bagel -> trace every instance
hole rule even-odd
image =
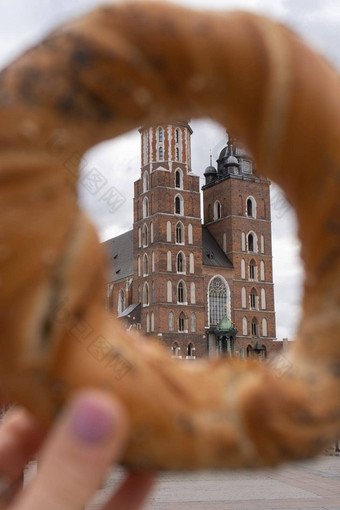
[[[1,373],[12,399],[25,406],[41,420],[50,423],[70,394],[83,386],[95,386],[116,394],[126,407],[132,425],[128,443],[122,462],[128,467],[166,469],[232,468],[270,466],[289,460],[314,456],[340,435],[340,318],[339,309],[340,263],[339,252],[340,98],[339,76],[329,64],[288,29],[265,18],[244,12],[199,12],[161,2],[132,2],[105,6],[65,24],[0,73],[0,276]],[[178,364],[157,341],[128,333],[105,311],[105,256],[94,227],[77,203],[77,172],[66,161],[79,159],[91,146],[145,124],[165,122],[175,118],[196,118],[209,117],[227,127],[250,148],[263,175],[281,185],[297,214],[305,273],[303,312],[293,349],[287,355],[290,369],[280,373],[280,360],[267,364],[220,359]],[[110,362],[104,366],[99,357],[109,350]]]

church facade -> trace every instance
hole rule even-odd
[[[265,358],[275,347],[276,338],[272,262],[270,195],[270,181],[254,174],[254,163],[245,150],[230,137],[217,161],[217,169],[211,165],[204,171],[205,183],[201,190],[199,176],[193,173],[191,166],[191,126],[186,122],[175,122],[165,125],[141,127],[141,176],[134,184],[134,220],[132,230],[105,242],[110,262],[110,271],[107,284],[107,305],[110,312],[126,321],[127,326],[139,329],[143,334],[157,336],[171,351],[173,356],[192,359],[223,354],[232,356]],[[203,199],[203,224],[201,217],[201,194]]]

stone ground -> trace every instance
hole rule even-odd
[[[340,510],[340,457],[324,456],[312,461],[290,464],[282,468],[257,471],[227,472],[211,472],[179,474],[165,473],[159,475],[158,483],[145,510],[300,510],[304,509],[313,510]],[[91,504],[87,506],[86,510],[99,510],[110,492],[117,486],[124,476],[124,472],[120,470],[111,474],[102,489]]]

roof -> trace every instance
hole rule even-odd
[[[226,331],[233,329],[235,329],[234,325],[233,324],[229,318],[228,318],[225,314],[217,327],[219,330]]]
[[[207,227],[202,226],[202,254],[203,264],[205,265],[218,267],[233,268],[232,262],[230,260],[223,251],[215,239],[209,231]]]
[[[130,231],[108,240],[103,243],[104,248],[107,249],[109,264],[107,281],[109,282],[121,280],[122,279],[133,275],[133,230]]]
[[[138,302],[130,305],[120,314],[119,314],[118,318],[126,317],[131,314],[131,313],[137,309],[137,307],[141,305],[142,304]]]

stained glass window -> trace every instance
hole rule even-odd
[[[210,282],[209,289],[209,301],[210,323],[212,325],[217,325],[221,321],[223,317],[227,312],[227,289],[225,284],[220,277],[216,277]]]

